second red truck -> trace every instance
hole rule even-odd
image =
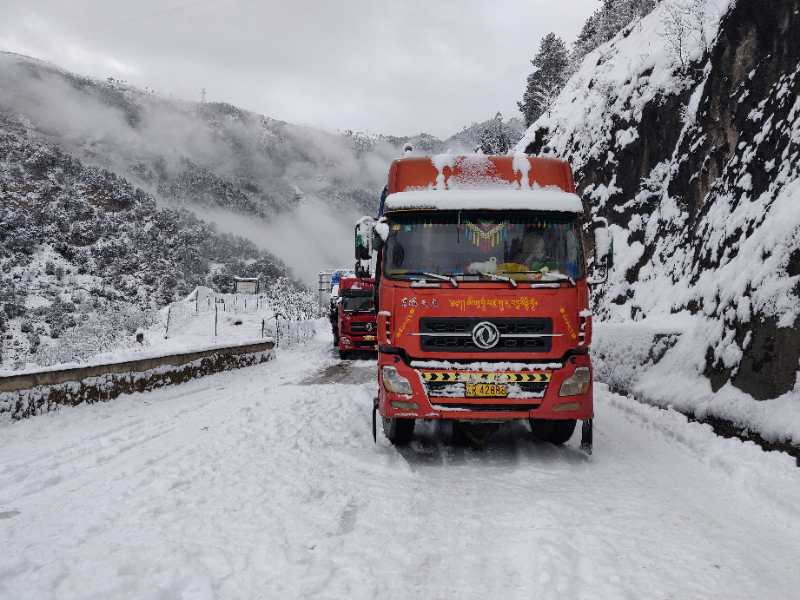
[[[360,277],[353,275],[344,275],[338,281],[338,291],[331,305],[331,322],[333,330],[334,345],[338,350],[341,358],[348,358],[356,353],[370,351],[374,352],[377,346],[376,329],[376,313],[374,303],[374,279],[367,277]]]

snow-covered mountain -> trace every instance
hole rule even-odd
[[[58,362],[80,336],[83,356],[92,349],[103,350],[154,319],[152,311],[204,284],[228,292],[233,275],[259,275],[285,292],[301,314],[309,308],[308,297],[291,279],[313,286],[319,268],[351,263],[352,225],[359,215],[374,213],[391,162],[409,142],[422,153],[472,150],[491,120],[471,125],[445,141],[426,134],[404,137],[348,132],[335,134],[282,122],[223,103],[194,103],[165,98],[112,79],[101,81],[73,74],[46,62],[0,51],[0,304],[0,326],[6,357],[13,356],[15,362]],[[515,142],[522,134],[517,120],[501,123]]]
[[[4,369],[29,362],[48,364],[77,360],[133,339],[133,332],[154,322],[157,309],[202,284],[229,291],[233,275],[261,276],[270,290],[281,290],[275,305],[310,315],[313,310],[312,295],[288,279],[285,265],[247,240],[224,233],[185,209],[159,208],[153,198],[110,171],[86,165],[57,148],[30,140],[16,125],[0,120],[0,313],[0,358]]]
[[[473,124],[445,141],[426,134],[406,137],[348,132],[335,134],[283,122],[224,103],[194,103],[165,98],[112,79],[101,81],[69,73],[51,64],[15,54],[0,52],[0,114],[7,123],[15,123],[27,139],[58,146],[62,151],[86,164],[109,170],[152,195],[160,206],[187,208],[225,232],[246,237],[287,264],[297,277],[312,285],[318,267],[351,262],[351,225],[359,216],[374,212],[391,162],[408,142],[422,153],[471,150],[479,143],[482,130],[493,120]],[[510,119],[504,125],[515,143],[523,133],[518,120]]]
[[[800,353],[800,43],[800,0],[715,2],[662,1],[650,15],[631,24],[611,41],[589,54],[550,110],[531,127],[516,149],[535,153],[546,149],[571,160],[584,201],[612,224],[616,256],[609,283],[597,296],[597,311],[604,319],[668,324],[686,331],[649,393],[655,397],[666,386],[672,399],[684,393],[699,402],[704,387],[681,387],[685,381],[703,376],[710,398],[723,387],[728,399],[742,392],[757,399],[797,396]]]
[[[282,122],[223,103],[191,103],[165,98],[114,80],[99,81],[66,72],[53,65],[14,54],[0,53],[0,115],[21,127],[27,139],[58,146],[64,152],[84,163],[111,171],[151,194],[160,206],[185,207],[229,233],[244,236],[286,263],[297,277],[311,283],[317,264],[337,264],[350,257],[349,225],[364,212],[373,212],[391,159],[398,155],[398,149],[388,142],[372,143],[366,152],[357,136],[334,134]]]
[[[398,152],[386,143],[363,154],[353,136],[335,135],[282,123],[223,104],[195,104],[168,100],[114,81],[102,82],[70,74],[50,64],[17,55],[0,52],[0,314],[1,356],[4,367],[29,362],[44,364],[77,359],[129,339],[136,329],[151,323],[158,308],[203,284],[229,292],[233,275],[262,276],[269,288],[283,291],[284,312],[307,314],[312,295],[290,280],[305,280],[320,267],[339,263],[351,254],[352,221],[363,212],[373,212],[389,159]]]

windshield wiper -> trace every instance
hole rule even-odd
[[[436,273],[423,272],[422,275],[428,277],[442,281],[450,282],[452,286],[456,288],[458,287],[458,283],[454,277],[450,276],[441,275]]]
[[[501,281],[506,282],[510,284],[513,289],[519,287],[516,281],[510,277],[493,273],[482,272],[477,273],[482,276],[486,277],[495,281]]]
[[[533,270],[529,271],[519,271],[514,273],[525,274],[537,274],[543,277],[539,282],[556,282],[565,281],[570,283],[574,288],[577,284],[573,278],[560,272],[552,272],[541,270]],[[536,284],[536,281],[532,282]]]
[[[451,276],[447,276],[436,273],[414,271],[410,271],[405,273],[399,276],[420,276],[436,280],[441,281],[449,282],[453,287],[458,287],[458,283],[455,278]],[[417,279],[418,282],[423,280]]]

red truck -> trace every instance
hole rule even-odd
[[[410,442],[417,420],[450,420],[483,440],[503,422],[528,419],[534,437],[561,445],[572,436],[578,420],[583,421],[581,447],[591,454],[593,406],[591,359],[592,318],[589,309],[589,284],[601,281],[588,279],[582,231],[588,229],[581,200],[576,195],[571,169],[566,162],[552,158],[517,156],[439,156],[396,159],[392,164],[378,219],[372,226],[377,257],[378,396],[373,407],[373,436],[376,428],[376,412],[380,415],[386,437],[397,446]],[[610,259],[610,244],[605,228],[595,225],[596,268]],[[366,258],[367,251],[356,242],[356,254]]]
[[[341,359],[349,358],[354,352],[376,351],[376,314],[374,302],[374,279],[368,277],[344,276],[339,280],[338,289],[338,298],[335,305],[334,344],[338,349]]]

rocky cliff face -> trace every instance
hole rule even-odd
[[[689,18],[683,22],[682,39],[675,39],[673,24],[679,0],[664,0],[650,16],[629,26],[613,40],[590,54],[549,113],[533,125],[517,148],[535,154],[547,147],[572,161],[581,194],[596,216],[606,217],[612,225],[617,259],[608,285],[596,295],[597,313],[611,321],[640,320],[687,323],[684,366],[706,377],[714,393],[729,384],[757,399],[768,399],[799,391],[800,339],[800,42],[800,0],[740,0]],[[685,62],[678,60],[676,48],[680,49]]]

